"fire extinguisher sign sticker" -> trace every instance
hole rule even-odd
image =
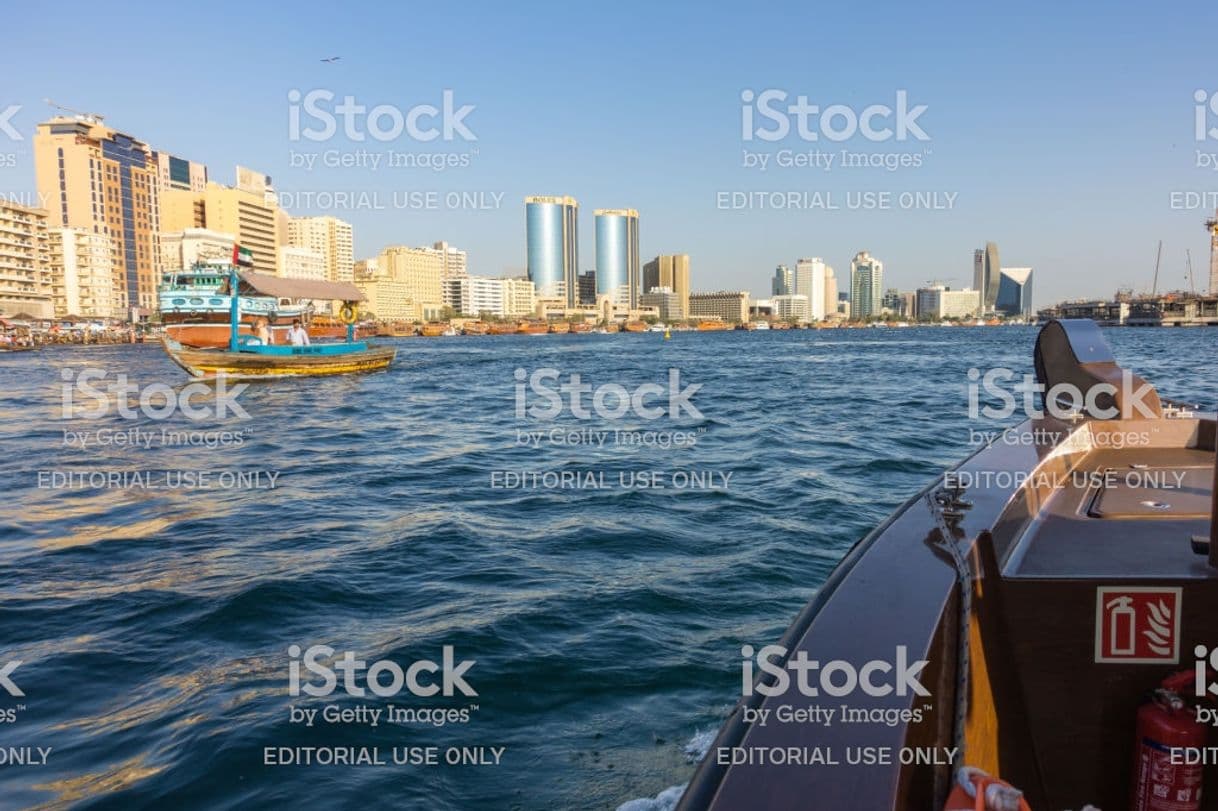
[[[1151,664],[1178,663],[1182,588],[1142,587],[1098,587],[1096,601],[1095,663]]]

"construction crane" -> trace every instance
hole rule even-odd
[[[1190,286],[1190,292],[1195,295],[1196,291],[1193,267],[1191,259],[1191,249],[1186,249],[1186,258],[1188,274],[1188,278]]]
[[[94,122],[99,124],[104,122],[104,115],[80,111],[63,105],[58,104],[48,98],[44,98],[44,102],[49,106],[64,113],[68,113],[77,118]]]

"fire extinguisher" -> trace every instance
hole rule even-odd
[[[1185,700],[1182,692],[1195,678],[1190,670],[1165,678],[1137,712],[1133,789],[1131,807],[1132,811],[1200,811],[1203,769],[1199,761],[1187,766],[1180,753],[1190,750],[1198,752],[1206,745],[1207,727],[1196,719],[1196,707]]]

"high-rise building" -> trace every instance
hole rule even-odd
[[[677,254],[673,255],[659,255],[645,265],[643,269],[642,293],[658,287],[668,287],[678,296],[682,315],[672,317],[677,318],[687,317],[689,310],[690,282],[690,258],[688,254]]]
[[[327,260],[319,253],[311,249],[292,246],[284,246],[279,249],[278,266],[278,275],[285,278],[307,279],[322,281],[327,280]]]
[[[882,289],[883,263],[864,250],[855,255],[851,264],[851,280],[850,311],[852,319],[859,320],[880,316],[882,309]]]
[[[103,319],[122,318],[127,306],[125,298],[116,295],[112,261],[112,246],[108,236],[78,228],[49,228],[49,263],[52,270],[52,284],[55,317],[74,316]]]
[[[413,318],[427,320],[440,317],[444,307],[454,305],[445,303],[444,281],[448,251],[429,247],[388,246],[384,249],[378,258],[377,263],[380,273],[406,285],[407,294],[414,307]]]
[[[348,282],[353,280],[353,229],[351,224],[331,216],[289,218],[287,228],[287,241],[290,246],[310,250],[324,258],[324,279],[333,282]]]
[[[824,286],[824,309],[825,317],[836,315],[838,311],[839,295],[837,282],[834,269],[830,266],[826,266],[826,272]]]
[[[691,293],[689,300],[689,318],[719,318],[727,322],[743,323],[748,321],[750,294],[746,291],[719,291],[706,293]]]
[[[568,306],[575,306],[578,290],[578,202],[570,197],[531,196],[525,198],[526,217],[527,272],[529,280],[534,282],[537,297],[549,299],[564,299]]]
[[[990,312],[995,310],[1000,280],[1000,268],[998,248],[995,242],[987,242],[984,249],[977,249],[974,253],[974,270],[973,289],[978,290],[981,297],[981,308],[982,314]]]
[[[274,275],[278,270],[279,247],[285,242],[281,220],[283,213],[278,207],[273,196],[247,188],[229,187],[210,181],[202,195],[205,217],[205,227],[209,230],[235,235],[239,245],[253,253],[253,271]]]
[[[207,169],[205,165],[177,157],[164,152],[154,153],[157,166],[158,191],[162,192],[170,190],[178,190],[192,192],[198,194],[204,192],[208,181]]]
[[[168,271],[188,269],[198,262],[225,260],[231,260],[236,239],[233,235],[209,230],[205,228],[188,228],[177,232],[163,232],[160,236],[163,270]]]
[[[84,115],[72,117],[60,116],[40,124],[34,140],[35,167],[39,194],[48,207],[49,226],[79,228],[109,237],[113,251],[112,262],[116,288],[125,299],[127,307],[151,310],[156,306],[160,256],[157,236],[160,230],[158,205],[159,171],[157,154],[145,143],[105,125],[100,117]]]
[[[50,318],[54,316],[53,295],[53,281],[54,269],[50,263],[48,236],[48,211],[13,204],[0,199],[0,315],[10,316],[23,314],[41,318]]]
[[[999,286],[995,306],[996,310],[1012,317],[1030,317],[1032,313],[1032,268],[1001,268]]]
[[[1210,265],[1208,295],[1213,296],[1218,295],[1218,212],[1216,212],[1214,217],[1206,222],[1206,226],[1210,236],[1211,242]]]
[[[640,283],[639,227],[639,216],[637,211],[632,209],[597,209],[595,213],[597,295],[610,295],[615,306],[637,309]]]
[[[808,304],[808,318],[813,321],[823,320],[826,315],[826,280],[832,269],[827,267],[820,257],[802,258],[797,261],[793,279],[792,294],[806,297]]]
[[[772,295],[776,296],[783,295],[791,295],[793,292],[794,279],[791,267],[781,264],[776,267],[771,286],[772,290]]]

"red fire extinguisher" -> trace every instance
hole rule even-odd
[[[1137,713],[1133,790],[1131,809],[1135,811],[1200,811],[1203,769],[1198,756],[1206,745],[1207,727],[1197,720],[1194,706],[1185,701],[1182,691],[1195,679],[1192,671],[1185,671],[1164,679],[1159,688],[1154,690],[1149,701],[1141,706]]]

